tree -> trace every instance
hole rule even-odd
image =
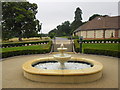
[[[3,2],[2,5],[2,10],[3,8],[2,15],[2,31],[3,39],[7,39],[6,38],[8,39],[14,37],[14,36],[19,37],[19,41],[21,41],[23,37],[27,37],[27,38],[31,37],[35,35],[39,32],[40,32],[41,27],[38,20],[37,20],[35,16],[37,12],[37,5],[34,3],[32,4],[28,2]]]
[[[70,28],[70,22],[68,21],[63,22],[61,25],[59,25],[54,29],[49,32],[49,35],[62,36],[69,36],[70,34],[71,29]]]
[[[79,7],[77,8],[76,9],[75,14],[75,18],[74,16],[75,21],[81,21],[82,19],[82,15],[81,17],[82,13],[82,11]]]
[[[71,24],[71,33],[72,35],[73,31],[83,24],[82,21],[82,15],[81,17],[82,13],[82,11],[79,7],[77,8],[76,8],[74,20]]]
[[[49,32],[49,36],[51,39],[55,37],[56,35],[56,33],[57,29],[54,29]]]
[[[89,19],[89,21],[93,20],[95,18],[100,16],[101,17],[105,17],[109,15],[105,15],[96,14],[92,15]]]
[[[90,21],[95,18],[99,16],[102,16],[98,14],[96,14],[92,15],[89,19],[89,21]]]

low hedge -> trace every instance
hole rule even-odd
[[[92,40],[93,39],[89,40],[83,40],[83,43],[109,43],[107,42],[112,43],[118,43],[116,42],[120,43],[120,39],[98,39],[94,40],[96,39]],[[76,40],[79,42],[79,39]]]
[[[2,47],[6,47],[4,48],[9,47],[22,46],[23,46],[31,44],[37,44],[41,43],[39,44],[44,43],[46,44],[50,41],[35,41],[33,42],[23,42],[11,43],[4,43],[3,42]]]
[[[116,57],[120,58],[119,54],[120,56],[120,51],[116,51],[108,50],[94,49],[86,49],[88,48],[84,49],[84,53],[87,54],[92,54],[103,55]]]
[[[95,48],[90,48],[84,47],[84,43],[83,46],[83,53],[90,54],[104,55],[109,56],[118,57],[120,57],[119,55],[120,53],[120,51],[118,50],[107,50],[107,47],[105,51],[105,48],[103,51],[103,48],[98,49],[97,50],[95,46]],[[74,40],[74,48],[75,52],[77,52],[78,53],[80,49],[79,41],[77,40],[78,39]],[[119,50],[119,45],[118,44],[118,48]]]
[[[46,47],[47,48],[37,49],[34,48],[30,49],[25,49],[19,50],[15,50],[11,51],[13,50],[9,51],[2,52],[2,58],[5,58],[13,56],[23,55],[36,54],[42,54],[49,53],[51,51],[51,47],[52,41],[49,41]],[[27,46],[26,45],[26,47],[27,47]]]
[[[77,36],[72,36],[72,39],[79,39],[79,37]],[[68,39],[71,39],[71,37],[68,37]]]

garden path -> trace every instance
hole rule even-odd
[[[65,48],[67,48],[67,52],[72,52],[73,50],[73,46],[72,41],[67,39],[67,38],[56,37],[54,41],[53,39],[53,51],[56,52],[57,52],[57,48],[58,48],[61,46],[59,45],[63,43]]]

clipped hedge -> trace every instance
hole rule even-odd
[[[89,40],[83,40],[83,43],[120,43],[120,39],[98,39],[94,40],[96,39],[92,40],[93,39]],[[79,42],[79,39],[76,40]]]
[[[97,40],[83,40],[83,43],[87,42],[88,43],[118,43],[116,42],[120,43],[120,39],[99,39]]]
[[[10,51],[2,52],[2,58],[5,58],[14,56],[23,55],[36,54],[42,54],[49,53],[51,50],[52,41],[49,41],[47,45],[47,48],[37,49],[39,50],[37,50],[33,48],[29,50],[29,49],[20,50],[16,50]],[[26,45],[26,47],[27,47],[27,46]]]
[[[79,39],[79,37],[77,36],[72,36],[72,39]],[[68,37],[68,39],[71,39],[71,37]]]
[[[27,46],[30,44],[32,45],[33,44],[41,44],[42,43],[46,44],[50,41],[35,41],[33,42],[23,42],[11,43],[4,43],[3,42],[2,47],[6,47],[4,48],[9,47],[22,46],[28,45]]]
[[[97,54],[97,55],[106,55],[106,56],[120,57],[119,55],[120,54],[120,51],[117,50],[105,50],[105,49],[103,50],[103,49],[96,49],[96,48],[94,49],[94,48],[85,48],[83,47],[84,50],[83,50],[84,52],[83,53],[85,53],[85,54]],[[74,40],[74,50],[75,50],[75,52],[77,52],[78,53],[79,52],[79,48],[80,48],[79,41],[77,39],[76,40]],[[85,46],[83,45],[83,46]],[[119,46],[118,47],[119,48]]]
[[[92,54],[103,55],[116,57],[120,58],[119,54],[120,56],[120,51],[116,51],[108,50],[94,49],[86,49],[88,48],[84,49],[84,53],[87,54]]]

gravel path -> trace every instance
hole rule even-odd
[[[29,80],[25,78],[24,78],[22,70],[22,64],[29,60],[37,59],[38,58],[43,57],[47,57],[52,55],[54,54],[44,54],[30,55],[18,56],[7,58],[2,61],[2,67],[3,65],[2,72],[2,87],[5,88],[118,88],[118,58],[111,57],[105,56],[92,55],[78,54],[72,54],[71,52],[71,55],[75,57],[77,56],[79,57],[92,59],[100,62],[104,65],[103,76],[102,78],[96,81],[88,83],[72,84],[60,84],[50,83],[46,83],[34,82]]]

